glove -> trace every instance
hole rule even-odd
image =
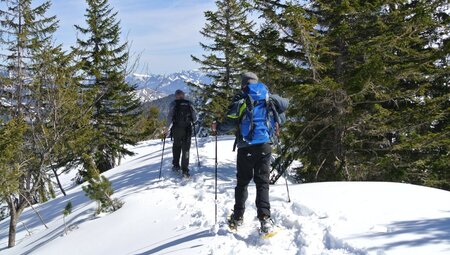
[[[211,132],[213,136],[216,136],[217,134],[217,123],[218,122],[214,121],[213,122],[211,125]]]

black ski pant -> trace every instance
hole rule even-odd
[[[270,144],[261,144],[259,145],[253,145],[249,147],[239,148],[237,156],[237,185],[235,189],[235,194],[234,217],[236,219],[242,218],[245,211],[245,203],[248,197],[248,192],[247,190],[249,182],[253,179],[256,185],[256,199],[257,215],[258,219],[262,219],[265,217],[270,217],[269,186],[270,162],[272,149]]]
[[[181,169],[186,173],[189,169],[189,152],[191,144],[191,137],[192,131],[191,127],[177,127],[173,126],[172,129],[172,136],[174,141],[172,149],[173,155],[173,162],[172,162],[174,166],[180,166],[180,155],[181,157]]]

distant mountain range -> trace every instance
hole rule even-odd
[[[186,82],[206,84],[210,84],[211,80],[206,73],[196,70],[192,70],[190,71],[184,71],[165,75],[143,74],[139,74],[135,73],[130,75],[126,77],[126,81],[131,85],[137,85],[137,95],[141,102],[148,102],[156,100],[172,94],[179,88],[189,94],[190,89]]]
[[[153,74],[141,74],[135,73],[125,77],[128,84],[137,86],[136,94],[142,103],[150,102],[167,97],[169,95],[173,95],[176,90],[180,89],[189,94],[190,88],[187,83],[188,82],[206,84],[211,84],[211,78],[207,76],[207,74],[198,70],[191,70],[189,71],[183,71],[165,75]],[[8,72],[0,69],[0,77],[8,77]],[[6,100],[1,98],[0,98],[0,102]]]

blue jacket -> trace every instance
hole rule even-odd
[[[236,135],[237,139],[237,147],[242,148],[252,146],[244,141],[242,137],[238,132],[239,123],[241,115],[243,114],[243,110],[245,110],[245,96],[243,92],[240,92],[234,96],[231,104],[228,109],[226,116],[223,122],[217,124],[217,132],[220,134],[225,134],[231,131],[235,130]],[[278,95],[272,94],[268,97],[275,107],[280,119],[280,123],[278,124],[283,124],[286,120],[285,112],[289,105],[289,100],[281,97]]]

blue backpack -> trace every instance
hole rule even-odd
[[[239,127],[240,133],[244,141],[251,145],[267,143],[272,141],[272,138],[276,131],[276,124],[278,120],[278,117],[273,105],[269,100],[269,92],[264,83],[257,83],[255,84],[249,84],[244,91],[245,99],[245,108],[242,114]]]

